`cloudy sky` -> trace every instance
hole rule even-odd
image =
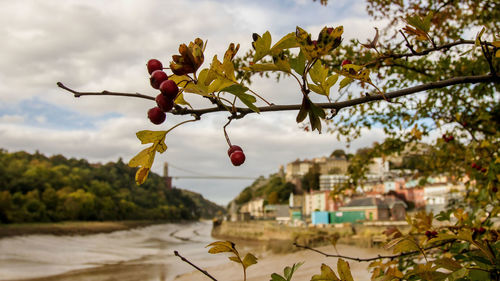
[[[146,117],[147,110],[155,105],[152,101],[117,97],[82,97],[77,99],[55,85],[59,80],[69,87],[83,91],[112,91],[137,92],[153,96],[158,93],[150,87],[145,64],[150,58],[157,58],[167,64],[181,43],[186,43],[198,37],[208,41],[204,68],[215,54],[223,55],[230,42],[241,43],[240,55],[249,49],[253,31],[261,34],[269,29],[274,39],[294,31],[297,24],[315,35],[324,25],[333,26],[344,25],[344,41],[354,38],[362,40],[373,36],[373,27],[383,24],[371,21],[366,15],[363,0],[335,0],[326,7],[309,0],[242,1],[238,0],[200,1],[196,0],[168,1],[81,0],[55,1],[20,0],[16,1],[3,1],[0,13],[0,147],[11,152],[21,150],[32,152],[37,150],[47,155],[62,154],[68,157],[85,158],[93,162],[116,161],[120,156],[126,161],[144,148],[135,137],[135,132],[143,129],[158,130],[165,129],[188,117],[167,116],[167,121],[161,126],[152,125]],[[170,174],[174,176],[191,175],[206,175],[256,177],[276,172],[280,166],[297,159],[325,156],[336,149],[346,149],[346,145],[331,135],[303,132],[295,122],[295,113],[265,113],[234,121],[228,129],[232,142],[243,147],[247,158],[245,165],[233,168],[227,156],[227,148],[222,129],[228,115],[219,113],[203,117],[200,122],[190,123],[171,132],[166,141],[169,148],[165,153],[157,156],[153,170],[160,173],[165,160],[171,164]],[[200,180],[174,179],[174,185],[195,191],[220,204],[226,204],[253,180]],[[253,89],[274,103],[300,103],[300,94],[294,81],[286,80],[278,83],[273,79],[256,79],[252,85]],[[382,138],[382,133],[372,130],[351,145],[350,152]],[[197,96],[186,95],[186,100],[198,106]]]

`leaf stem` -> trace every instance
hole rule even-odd
[[[178,251],[175,250],[174,253],[175,256],[177,256],[183,261],[187,263],[205,275],[211,279],[215,281],[217,281],[217,279],[216,279],[212,276],[205,270],[202,269],[191,262],[190,261],[179,254]]]

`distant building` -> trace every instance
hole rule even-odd
[[[425,185],[423,188],[423,195],[425,203],[425,207],[427,212],[432,212],[436,214],[446,209],[444,208],[454,200],[458,200],[462,197],[461,193],[464,189],[463,185],[454,185],[450,183],[442,182],[444,183],[437,183]]]
[[[365,211],[365,218],[368,220],[400,220],[404,219],[406,213],[405,211],[407,207],[406,203],[394,197],[389,197],[385,198],[380,196],[369,196],[363,197],[354,198],[349,202],[343,206],[338,209],[341,211]]]
[[[312,192],[304,194],[304,215],[309,216],[315,211],[334,211],[338,209],[341,203],[334,201],[330,195],[330,191],[326,190],[317,190]]]
[[[319,178],[320,186],[320,190],[331,190],[336,186],[341,185],[349,181],[349,176],[342,174],[321,174]]]
[[[287,205],[266,205],[264,208],[265,214],[265,218],[268,219],[273,219],[281,223],[287,223],[291,221],[290,210],[289,206]]]
[[[375,175],[379,177],[384,177],[386,173],[390,172],[389,171],[389,161],[386,161],[382,158],[373,158],[368,166],[368,174]]]
[[[256,218],[263,218],[264,216],[264,199],[262,198],[256,198],[242,205],[240,209],[240,213],[249,213],[250,217],[255,219]]]

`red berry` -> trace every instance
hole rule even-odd
[[[179,89],[176,83],[172,80],[165,80],[160,84],[159,88],[163,95],[172,100],[174,100],[176,97],[179,91]]]
[[[239,166],[244,163],[245,159],[245,155],[244,155],[243,151],[235,151],[230,155],[230,159],[233,165],[235,166]]]
[[[482,235],[483,234],[487,231],[486,230],[484,227],[480,227],[478,230],[478,233]]]
[[[447,138],[447,142],[452,141],[454,140],[454,136],[452,135],[451,135]]]
[[[164,122],[166,117],[166,115],[159,107],[155,107],[148,110],[148,117],[152,123],[158,125]]]
[[[497,186],[493,186],[492,188],[492,192],[495,193],[499,192],[498,191],[498,190]]]
[[[327,33],[330,34],[333,32],[334,28],[333,27],[329,27],[328,29],[327,27]]]
[[[150,59],[147,63],[147,65],[148,73],[151,74],[156,70],[162,70],[163,68],[162,64],[159,60],[155,59]]]
[[[158,106],[163,112],[168,112],[172,109],[174,105],[174,101],[173,100],[168,98],[164,95],[161,93],[157,95],[156,99],[155,99]]]
[[[160,70],[155,70],[151,75],[150,80],[151,86],[156,89],[159,89],[160,84],[164,81],[168,79],[168,77],[166,73],[164,71]]]
[[[343,59],[341,66],[343,66],[347,64],[352,64],[352,61],[347,59],[345,59],[344,61]]]
[[[318,40],[313,40],[312,42],[312,46],[313,44],[316,48],[318,43],[317,41]]]
[[[232,153],[238,151],[243,151],[241,147],[237,145],[232,145],[228,150],[228,156],[231,156]]]
[[[476,169],[477,168],[477,164],[476,163],[472,163],[471,166],[471,168]]]
[[[483,173],[484,173],[488,170],[486,168],[482,168],[481,171]]]

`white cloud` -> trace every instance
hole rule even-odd
[[[209,66],[213,54],[221,57],[231,41],[241,43],[240,55],[249,49],[252,32],[262,33],[269,29],[275,41],[299,25],[314,33],[326,25],[344,25],[346,39],[355,38],[362,40],[373,36],[373,23],[363,16],[364,7],[359,6],[360,1],[333,1],[326,7],[311,2],[227,1],[122,1],[118,0],[102,1],[95,0],[85,1],[27,0],[4,2],[0,13],[0,102],[6,108],[36,98],[78,113],[84,118],[89,116],[94,118],[115,112],[120,116],[96,122],[94,128],[77,128],[60,130],[43,127],[44,119],[40,116],[37,124],[26,124],[23,115],[0,114],[0,136],[2,147],[11,150],[24,150],[86,158],[92,161],[113,161],[122,156],[126,161],[143,148],[134,133],[143,129],[164,129],[190,117],[167,116],[167,124],[160,126],[151,125],[146,118],[147,109],[155,105],[153,101],[130,98],[104,97],[83,97],[76,99],[55,85],[58,80],[70,87],[82,91],[112,91],[139,92],[154,96],[158,92],[150,87],[145,65],[148,59],[157,58],[167,64],[180,45],[199,37],[209,41],[204,66]],[[168,152],[158,156],[154,168],[156,172],[162,172],[162,161],[168,161],[175,165],[208,174],[258,177],[275,172],[279,166],[299,158],[309,158],[325,155],[338,148],[345,148],[345,144],[328,134],[320,135],[301,131],[295,122],[295,112],[254,114],[233,123],[228,129],[233,143],[242,145],[247,156],[247,162],[241,167],[234,167],[230,164],[222,128],[227,119],[227,114],[204,115],[200,122],[186,124],[167,135]],[[271,102],[288,104],[300,102],[301,95],[294,79],[287,78],[278,83],[273,79],[256,78],[251,87]],[[178,180],[178,186],[196,190],[221,203],[225,203],[250,182],[248,181],[212,181]],[[352,144],[353,148],[368,145],[384,136],[378,131],[371,131],[368,139],[362,139]],[[185,96],[194,106],[209,104],[196,101],[197,96]],[[181,173],[172,168],[171,173]]]
[[[15,124],[20,124],[24,122],[25,118],[24,116],[15,114],[16,115],[6,115],[0,116],[0,123]]]

